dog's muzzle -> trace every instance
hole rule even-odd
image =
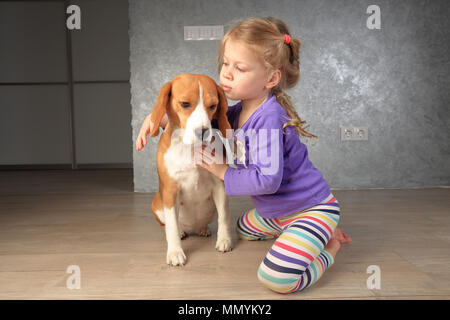
[[[195,132],[196,140],[198,141],[207,142],[211,142],[211,141],[213,134],[212,129],[206,128],[202,128],[200,129],[196,129]]]

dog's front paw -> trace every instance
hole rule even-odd
[[[178,249],[180,250],[174,250],[167,253],[167,264],[174,266],[178,266],[179,265],[181,266],[185,264],[186,262],[186,257],[182,249]]]
[[[223,239],[218,239],[216,243],[216,250],[220,251],[221,252],[227,252],[232,250],[232,243],[231,239],[227,238],[221,238]]]

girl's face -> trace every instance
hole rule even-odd
[[[258,99],[268,94],[268,89],[265,87],[270,77],[264,66],[254,51],[244,44],[239,42],[228,39],[225,44],[224,51],[223,63],[220,75],[220,82],[227,98],[234,100],[247,100]]]

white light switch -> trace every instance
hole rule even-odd
[[[219,40],[223,37],[224,29],[223,25],[219,25],[217,26],[184,26],[184,40]]]
[[[198,30],[194,27],[189,27],[185,26],[184,29],[184,40],[193,40],[198,36],[195,34],[197,31]]]

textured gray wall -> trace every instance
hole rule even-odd
[[[450,26],[448,0],[422,1],[360,1],[352,0],[270,1],[226,1],[220,0],[158,1],[130,0],[130,48],[133,140],[137,137],[143,119],[150,113],[159,90],[163,83],[180,73],[204,73],[217,80],[216,63],[218,41],[183,41],[183,25],[226,25],[226,31],[233,20],[253,16],[273,16],[283,19],[288,25],[293,35],[301,39],[301,80],[297,86],[289,91],[300,116],[310,124],[309,130],[320,137],[316,145],[307,144],[313,162],[322,172],[332,188],[400,188],[450,185],[450,160],[449,73],[450,69],[449,46]],[[156,149],[158,139],[152,139],[145,149],[134,153],[135,192],[151,192],[157,190]],[[364,142],[340,142],[340,126],[369,126],[369,140]],[[366,29],[366,9],[372,3],[381,7],[381,30]]]

